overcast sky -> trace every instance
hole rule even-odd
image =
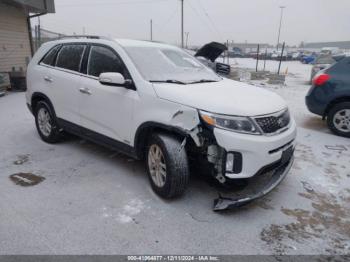
[[[302,41],[308,42],[327,41],[340,41],[350,40],[350,0],[185,0],[185,32],[189,32],[189,45],[200,44],[215,40],[222,42],[228,40],[238,42],[255,42],[276,44],[280,15],[279,6],[285,6],[281,35],[281,40],[290,45],[297,45]],[[176,44],[180,44],[180,28],[181,10],[180,0],[55,0],[56,13],[41,17],[41,23],[43,28],[67,34],[77,33],[82,34],[84,26],[86,34],[95,34],[119,38],[150,39],[150,19],[153,19],[155,40]],[[33,19],[34,24],[37,19]]]

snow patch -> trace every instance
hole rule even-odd
[[[106,207],[106,206],[102,207],[102,217],[105,218],[110,218],[114,219],[120,223],[124,224],[127,223],[134,221],[134,216],[135,216],[141,212],[144,208],[144,204],[141,200],[137,199],[132,199],[126,204],[117,210],[114,208],[110,208]]]
[[[129,223],[133,221],[133,216],[137,215],[138,214],[143,210],[144,206],[143,202],[141,200],[137,199],[133,199],[127,204],[123,207],[121,212],[117,215],[116,220],[121,223],[126,224],[124,223]]]

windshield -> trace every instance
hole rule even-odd
[[[166,47],[146,47],[132,46],[128,47],[126,46],[125,48],[127,52],[144,78],[151,82],[160,82],[181,83],[185,84],[203,82],[219,81],[223,78],[220,77],[210,69],[199,62],[197,59],[178,48]]]

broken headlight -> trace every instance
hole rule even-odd
[[[248,117],[234,116],[223,115],[215,114],[203,111],[199,111],[201,118],[204,122],[210,126],[213,126],[224,129],[241,133],[260,135],[261,133],[255,123],[249,118]]]

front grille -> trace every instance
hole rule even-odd
[[[290,122],[290,115],[288,110],[285,111],[279,114],[263,117],[259,117],[255,118],[256,122],[265,134],[271,134],[280,131],[288,126]]]

